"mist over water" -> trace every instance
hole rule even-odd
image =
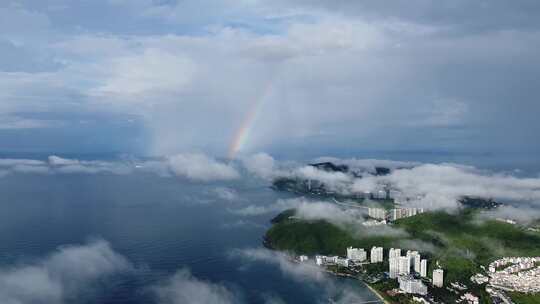
[[[265,303],[275,298],[291,303],[307,303],[326,302],[330,296],[321,283],[300,282],[289,277],[272,264],[263,262],[247,262],[230,254],[234,250],[261,247],[262,237],[273,214],[247,217],[236,215],[230,210],[250,204],[269,204],[288,195],[272,191],[265,183],[247,179],[233,183],[196,183],[174,178],[162,178],[148,174],[134,174],[119,176],[105,174],[87,175],[50,175],[16,174],[0,179],[0,269],[7,269],[15,265],[26,265],[45,258],[64,245],[83,245],[93,239],[107,240],[114,251],[133,264],[134,270],[115,274],[82,287],[75,299],[67,299],[66,303],[168,303],[159,300],[152,288],[166,281],[180,269],[188,269],[197,280],[221,285],[234,293],[237,300],[248,303]],[[348,285],[362,297],[373,298],[358,282],[336,281],[338,285]]]
[[[242,209],[275,205],[277,200],[291,198],[296,196],[271,190],[268,181],[243,173],[239,179],[224,182],[196,181],[185,178],[136,171],[128,174],[88,173],[54,174],[13,173],[0,178],[0,281],[6,282],[23,274],[34,266],[50,277],[53,283],[64,287],[57,297],[64,303],[180,303],[170,300],[171,292],[175,298],[209,295],[224,303],[328,303],[329,299],[349,303],[362,299],[368,300],[376,298],[360,282],[323,276],[324,280],[301,275],[279,257],[253,250],[262,249],[262,237],[270,225],[270,220],[278,211],[248,214],[237,211]],[[387,158],[441,163],[448,162],[474,164],[483,169],[511,172],[516,175],[538,176],[538,164],[521,157],[520,162],[485,154],[475,155],[406,154],[396,155],[385,154],[378,158]],[[79,265],[84,259],[68,258],[76,252],[88,250],[94,255],[95,247],[101,248],[90,269],[96,268],[108,275],[84,274]],[[6,155],[2,157],[46,159],[45,155]],[[264,257],[253,259],[237,253],[243,251],[256,252]],[[72,270],[61,265],[66,261],[76,261]],[[129,266],[110,261],[112,255],[113,261],[124,259]],[[181,293],[196,288],[200,294]],[[101,159],[114,160],[116,157],[100,155]],[[75,287],[64,282],[76,279]],[[375,157],[368,153],[360,157]],[[130,157],[121,157],[125,162]]]

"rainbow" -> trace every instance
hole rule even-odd
[[[228,153],[228,159],[231,160],[235,159],[237,155],[242,149],[248,141],[253,130],[253,128],[263,108],[266,101],[272,90],[272,86],[270,83],[265,89],[261,97],[257,99],[251,106],[248,111],[239,128],[235,133],[234,137],[229,146]]]

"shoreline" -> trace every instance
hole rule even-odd
[[[378,291],[372,287],[367,283],[363,281],[362,281],[367,288],[374,294],[385,304],[392,304],[382,296],[379,291]]]
[[[365,281],[362,279],[349,274],[339,273],[341,272],[335,272],[324,268],[314,267],[320,270],[325,273],[330,274],[337,277],[340,277],[353,280],[360,282],[369,289],[372,294],[373,294],[381,301],[385,304],[392,304],[392,302],[390,302],[386,299],[383,296],[380,292],[371,286]],[[301,263],[296,260],[291,258],[291,262],[297,263]]]

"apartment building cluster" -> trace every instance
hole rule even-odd
[[[318,266],[329,265],[337,265],[341,266],[348,267],[353,264],[355,265],[364,263],[368,263],[368,255],[367,251],[362,248],[358,248],[348,247],[346,250],[346,257],[344,258],[337,256],[333,256],[315,255],[315,262]],[[383,247],[372,247],[369,255],[371,263],[376,263],[383,262]],[[303,263],[303,259],[301,255],[300,260]]]
[[[411,274],[411,268],[415,272],[420,274],[421,277],[427,277],[427,259],[422,259],[418,251],[414,251],[408,250],[405,256],[401,256],[401,249],[391,248],[389,252],[389,274],[390,278],[396,278],[401,275],[407,275]]]
[[[397,278],[400,286],[401,290],[407,293],[418,294],[423,295],[427,294],[427,286],[424,285],[421,279],[417,279],[413,276],[413,272],[419,274],[423,278],[427,278],[427,259],[422,259],[418,251],[414,251],[408,250],[405,256],[402,256],[400,248],[391,248],[389,252],[389,278]],[[433,285],[437,287],[443,287],[444,281],[444,273],[442,269],[436,269],[433,273]]]
[[[388,210],[381,208],[368,208],[368,213],[369,217],[380,220],[394,221],[403,218],[411,217],[420,214],[424,213],[424,208],[396,208]]]
[[[540,292],[540,257],[506,257],[490,263],[488,267],[489,273],[489,284],[494,287],[505,290],[527,293],[536,293]]]
[[[428,290],[423,281],[427,279],[428,263],[427,259],[423,259],[418,251],[408,250],[402,257],[402,250],[398,248],[391,248],[389,251],[389,277],[398,281],[401,292],[422,295],[426,295]],[[319,266],[337,265],[347,267],[370,263],[379,263],[384,262],[384,247],[372,247],[369,253],[369,261],[368,258],[368,252],[362,248],[347,247],[346,252],[346,257],[317,255],[315,257],[315,263]],[[444,283],[444,271],[441,269],[434,269],[432,281],[434,287],[443,287]],[[308,259],[305,255],[298,258],[302,262]]]
[[[338,256],[324,256],[318,255],[316,256],[315,257],[315,261],[318,266],[327,265],[336,265],[345,267],[349,267],[350,266],[350,262],[351,260],[347,258],[343,258]]]
[[[406,293],[423,295],[427,295],[428,291],[427,286],[420,280],[415,278],[411,275],[406,275],[408,276],[402,276],[398,277],[399,289]]]
[[[358,248],[348,247],[346,250],[346,257],[344,258],[337,256],[333,256],[315,255],[315,262],[318,266],[329,265],[338,265],[346,267],[349,267],[349,265],[356,264],[368,263],[368,255],[367,251],[362,248]],[[383,247],[373,247],[370,252],[370,262],[373,263],[383,262]]]

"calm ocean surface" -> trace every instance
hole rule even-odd
[[[83,244],[93,238],[100,238],[109,242],[114,250],[124,256],[137,267],[137,271],[108,279],[77,299],[72,303],[156,303],[152,293],[148,291],[149,287],[171,276],[179,269],[188,268],[197,279],[221,284],[241,295],[245,303],[264,303],[268,297],[277,296],[287,303],[327,303],[329,295],[319,283],[303,284],[284,275],[276,265],[260,262],[246,264],[244,260],[231,257],[231,251],[237,248],[261,248],[261,238],[275,213],[259,216],[240,216],[230,211],[248,205],[266,205],[285,195],[273,192],[263,183],[242,182],[233,184],[199,184],[173,178],[162,178],[151,174],[113,175],[56,175],[20,174],[0,178],[0,267],[5,269],[13,265],[44,258],[59,246],[69,244]],[[362,286],[355,281],[336,280],[337,285],[349,285],[360,295],[368,299],[374,297]],[[224,187],[235,190],[239,198],[231,201],[218,198],[215,191]]]

